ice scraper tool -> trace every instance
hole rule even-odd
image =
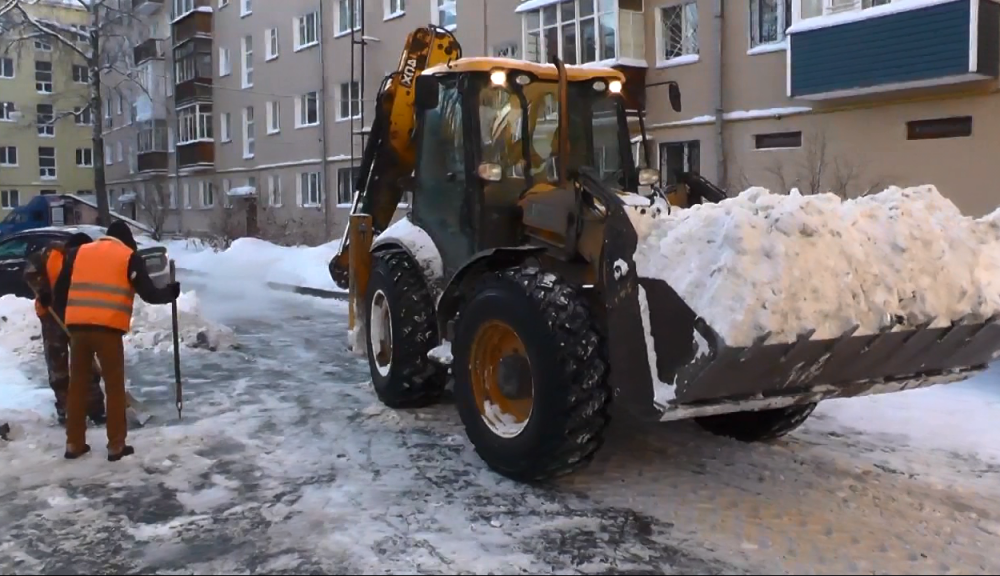
[[[180,371],[179,337],[177,300],[175,298],[171,303],[173,345],[175,380],[175,399],[178,416],[181,420],[183,407],[182,385]],[[172,283],[176,282],[176,268],[174,260],[170,260],[169,266],[170,282]]]

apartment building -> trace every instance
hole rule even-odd
[[[74,193],[89,194],[94,189],[91,115],[88,106],[89,70],[74,52],[57,41],[40,37],[13,42],[13,32],[0,45],[0,219],[6,217],[12,209],[25,204],[38,194]],[[45,23],[58,23],[67,27],[79,27],[87,23],[87,13],[74,4],[43,0],[25,7],[31,16]]]
[[[736,191],[750,185],[856,194],[888,184],[935,184],[968,214],[982,214],[997,207],[1000,194],[989,192],[994,180],[990,160],[1000,144],[1000,126],[988,120],[1000,112],[997,79],[1000,74],[1000,14],[994,0],[528,0],[520,2],[465,0],[127,0],[147,11],[152,23],[135,42],[135,62],[150,66],[137,76],[164,80],[154,96],[148,89],[134,98],[143,112],[129,113],[129,98],[102,111],[108,134],[110,186],[121,201],[148,196],[148,189],[167,190],[165,229],[186,231],[257,230],[266,235],[316,243],[339,235],[344,228],[377,90],[385,74],[395,70],[407,33],[430,22],[453,30],[467,56],[494,55],[546,62],[554,52],[569,63],[614,66],[627,74],[626,93],[631,109],[645,105],[650,162],[670,181],[676,169],[696,170]],[[684,98],[681,113],[667,105],[667,80],[678,81]]]

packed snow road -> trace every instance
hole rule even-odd
[[[1000,372],[970,384],[827,404],[801,431],[776,444],[748,446],[709,436],[688,423],[642,426],[617,422],[593,466],[546,489],[516,485],[490,472],[471,451],[452,405],[410,413],[383,409],[369,389],[366,362],[346,353],[344,305],[295,296],[200,291],[204,315],[233,327],[241,349],[228,351],[183,351],[186,410],[180,423],[173,408],[171,355],[162,351],[135,351],[130,357],[131,389],[157,412],[153,423],[130,436],[139,454],[113,466],[103,459],[103,428],[89,432],[96,453],[75,463],[61,460],[63,435],[49,412],[51,392],[41,389],[42,362],[23,360],[18,367],[32,382],[19,387],[19,402],[0,400],[0,420],[13,423],[13,441],[0,444],[0,570],[4,573],[379,573],[976,573],[1000,570],[1000,433]]]

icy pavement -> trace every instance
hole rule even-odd
[[[826,404],[801,431],[776,444],[748,446],[706,435],[689,423],[644,426],[616,424],[595,465],[548,488],[532,488],[506,481],[489,471],[469,448],[452,405],[408,413],[381,408],[367,386],[367,364],[345,352],[346,311],[341,305],[292,295],[199,293],[205,315],[233,327],[242,349],[216,352],[184,350],[185,415],[179,423],[173,410],[171,354],[143,349],[129,356],[133,392],[158,411],[153,424],[129,436],[139,454],[113,466],[104,460],[103,428],[89,433],[95,453],[75,463],[61,460],[63,434],[51,424],[49,393],[12,380],[18,403],[0,400],[0,420],[15,424],[15,441],[0,445],[0,570],[4,573],[349,573],[975,573],[1000,571],[1000,458],[994,425],[1000,418],[1000,374],[952,387]],[[37,363],[20,366],[37,388],[44,367]]]

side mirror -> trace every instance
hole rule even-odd
[[[638,179],[641,186],[652,186],[658,184],[660,180],[660,175],[658,170],[650,168],[645,168],[639,171]]]
[[[676,82],[670,82],[668,85],[668,95],[671,108],[676,112],[681,112],[681,94],[679,86]]]
[[[437,79],[431,76],[418,76],[415,85],[415,106],[420,110],[427,110],[437,108],[439,103],[439,85]]]
[[[493,182],[501,182],[503,170],[501,165],[493,163],[481,163],[478,167],[477,172],[480,178],[486,181]]]

